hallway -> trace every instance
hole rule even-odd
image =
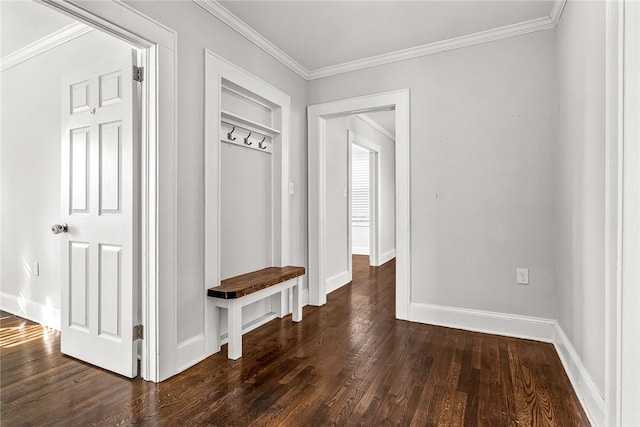
[[[114,425],[119,424],[168,425],[282,425],[286,426],[359,424],[364,425],[565,425],[589,425],[552,345],[395,320],[393,290],[394,260],[376,268],[369,267],[367,256],[354,256],[353,283],[331,293],[324,307],[305,306],[303,322],[296,324],[287,319],[277,319],[244,336],[244,356],[236,362],[226,359],[226,349],[182,373],[160,384],[126,379],[59,354],[59,334],[6,313],[1,316],[1,417],[3,425]]]

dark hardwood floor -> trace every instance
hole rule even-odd
[[[59,354],[59,333],[3,312],[0,324],[1,399],[0,422],[2,426],[35,425],[130,425],[305,426],[327,425],[504,426],[586,426],[588,422],[552,345],[529,341],[394,320],[394,261],[377,268],[369,268],[366,257],[354,257],[354,282],[332,293],[324,307],[305,307],[303,322],[296,324],[287,319],[277,319],[244,336],[243,357],[236,361],[227,360],[226,349],[182,373],[160,384],[126,379]]]

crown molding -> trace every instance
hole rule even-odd
[[[325,67],[313,70],[309,73],[309,79],[311,80],[335,75],[368,68],[421,57],[443,52],[475,45],[534,32],[555,28],[555,24],[550,17],[545,17],[471,34],[450,39],[426,44],[389,53],[375,56],[332,66]]]
[[[0,71],[4,71],[27,60],[83,35],[93,30],[93,28],[84,24],[78,22],[67,26],[15,51],[0,58]]]
[[[269,54],[288,68],[306,80],[308,80],[309,71],[288,55],[228,10],[214,0],[192,0],[198,5],[207,11],[254,44]]]
[[[365,123],[386,137],[390,139],[395,142],[395,134],[391,132],[372,119],[371,117],[366,114],[357,114],[356,116]]]
[[[555,0],[549,17],[553,22],[555,27],[556,26],[557,28],[558,23],[563,11],[566,4],[567,0]]]
[[[441,41],[426,44],[393,52],[312,70],[308,70],[220,4],[215,0],[192,0],[197,4],[280,62],[307,81],[401,61],[489,42],[534,32],[556,28],[567,0],[555,0],[549,16],[509,25]]]

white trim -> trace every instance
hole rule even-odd
[[[395,249],[392,249],[388,251],[380,254],[379,259],[379,264],[377,265],[382,265],[396,257],[396,253]]]
[[[326,304],[326,296],[324,263],[326,243],[326,197],[325,193],[326,155],[325,128],[327,118],[365,113],[368,111],[395,108],[396,132],[395,157],[396,254],[396,318],[404,320],[408,319],[411,283],[411,250],[410,193],[410,93],[408,89],[398,91],[375,94],[308,106],[308,179],[309,269],[308,273],[309,299],[310,304],[321,305]]]
[[[640,114],[640,2],[625,0],[623,4],[624,28],[623,60],[624,66],[623,93],[624,104],[621,111],[623,124],[622,136],[623,146],[622,210],[621,287],[620,324],[617,332],[619,336],[619,387],[620,425],[629,426],[640,426],[640,335],[638,325],[640,325],[640,253],[640,124]]]
[[[177,285],[176,269],[177,219],[176,180],[177,120],[177,33],[118,0],[110,2],[81,2],[74,0],[40,0],[45,4],[82,22],[113,35],[145,50],[147,71],[143,85],[143,96],[146,101],[142,123],[143,140],[142,155],[143,159],[142,182],[141,240],[142,278],[142,323],[145,329],[145,338],[142,343],[142,362],[140,375],[146,380],[159,382],[178,372],[175,364],[177,327],[176,299]]]
[[[176,349],[176,371],[180,372],[192,366],[205,359],[207,356],[204,351],[205,347],[205,337],[203,332],[194,336],[177,344]]]
[[[361,246],[352,246],[352,255],[362,255],[369,256],[370,254],[370,249],[367,245],[367,247]],[[355,225],[353,225],[353,227],[358,227]]]
[[[244,37],[258,47],[262,49],[274,58],[301,77],[307,80],[308,72],[305,68],[284,52],[261,35],[247,24],[214,0],[192,0],[198,5]]]
[[[462,308],[411,302],[408,320],[421,323],[472,331],[491,334],[539,341],[553,344],[570,381],[592,425],[597,426],[604,426],[604,419],[605,401],[576,351],[556,320],[550,319]]]
[[[606,116],[605,171],[605,331],[605,360],[604,411],[605,425],[621,425],[620,396],[621,380],[620,376],[621,356],[621,344],[619,331],[621,327],[622,239],[622,189],[623,157],[623,80],[624,12],[623,2],[613,1],[606,3],[606,81],[605,100]]]
[[[567,0],[555,0],[551,11],[549,16],[552,21],[556,27],[557,27],[563,11],[565,7]]]
[[[494,312],[411,302],[408,320],[416,322],[472,331],[527,339],[545,342],[552,342],[554,338],[554,330],[555,320]]]
[[[550,17],[545,17],[475,33],[454,38],[413,47],[340,64],[319,68],[308,72],[308,80],[312,80],[397,62],[421,57],[489,42],[539,31],[555,28],[555,24]]]
[[[351,282],[349,270],[344,271],[339,273],[326,279],[326,283],[325,285],[327,292],[327,294],[332,292]]]
[[[604,415],[605,405],[604,398],[598,390],[594,382],[575,349],[557,321],[554,326],[554,338],[553,342],[562,364],[579,399],[590,421],[593,426],[604,426],[605,413]]]
[[[214,0],[192,0],[197,4],[270,55],[292,71],[308,81],[344,73],[438,53],[525,34],[555,28],[562,12],[566,0],[556,0],[549,16],[543,17],[462,36],[361,59],[311,70],[307,69],[235,15]]]
[[[45,52],[90,32],[94,29],[80,22],[76,22],[54,32],[19,49],[0,58],[0,71],[4,71]]]
[[[59,308],[46,305],[27,299],[21,295],[20,297],[4,292],[0,291],[0,310],[5,311],[12,314],[32,321],[45,326],[59,331],[61,324],[61,313]]]
[[[395,134],[391,132],[372,119],[371,117],[366,114],[359,114],[355,116],[368,125],[386,137],[395,142]]]

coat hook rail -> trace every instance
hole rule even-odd
[[[230,141],[235,141],[236,139],[237,138],[232,136],[234,131],[235,131],[235,125],[231,131],[227,133],[227,136]]]

